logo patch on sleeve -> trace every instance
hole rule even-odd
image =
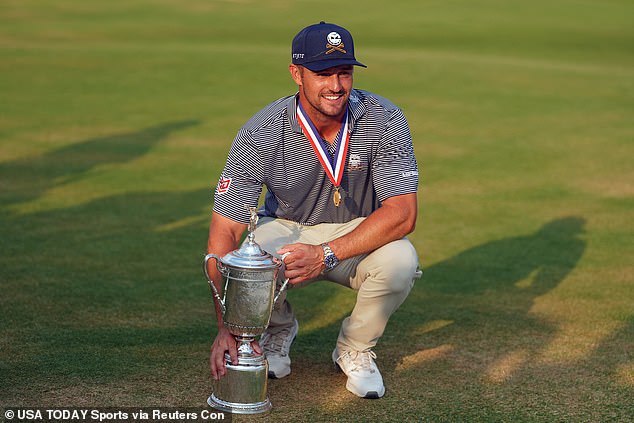
[[[223,194],[227,193],[230,187],[232,180],[232,178],[225,178],[223,174],[220,179],[217,186],[217,193],[219,194]]]

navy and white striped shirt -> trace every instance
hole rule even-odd
[[[324,223],[344,223],[358,217],[366,217],[379,207],[382,201],[393,196],[418,192],[418,169],[409,128],[405,117],[399,108],[384,98],[362,90],[353,89],[349,97],[350,127],[351,134],[340,191],[343,201],[338,208],[333,203],[334,187],[328,178],[310,143],[302,131],[296,117],[297,96],[290,96],[275,101],[256,114],[241,128],[233,142],[226,164],[216,188],[213,211],[238,222],[249,223],[248,206],[257,206],[263,185],[267,188],[264,206],[260,211],[261,215],[285,219],[305,225]]]

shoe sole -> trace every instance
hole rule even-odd
[[[346,385],[346,389],[350,392],[362,398],[369,399],[378,399],[382,397],[382,395],[379,395],[378,392],[374,391],[369,391],[363,396],[362,397],[358,395],[354,392],[348,388],[347,383]],[[339,364],[335,362],[334,364],[335,368],[335,371],[339,373],[344,373],[342,369]],[[384,392],[383,396],[386,393]]]

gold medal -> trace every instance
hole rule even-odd
[[[338,207],[339,207],[342,198],[340,193],[339,191],[339,187],[335,187],[335,192],[333,196],[333,201],[335,206]]]

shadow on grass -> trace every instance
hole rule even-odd
[[[186,120],[167,123],[146,128],[138,131],[88,139],[61,148],[36,157],[29,157],[6,163],[0,163],[0,180],[5,185],[2,197],[2,206],[24,202],[34,199],[51,188],[70,183],[82,178],[86,173],[98,166],[110,164],[122,164],[133,160],[147,153],[152,147],[175,131],[199,124],[198,120]]]
[[[543,294],[555,288],[577,264],[585,249],[586,243],[579,237],[584,231],[585,219],[578,217],[566,217],[551,221],[534,233],[524,236],[506,238],[490,242],[467,250],[445,261],[436,264],[427,269],[423,283],[425,288],[433,292],[448,294],[459,294],[463,296],[474,296],[493,291],[497,293],[506,292],[522,292],[521,298],[531,301],[535,297]],[[520,281],[531,276],[532,280],[525,284],[519,285]]]
[[[528,314],[537,298],[556,288],[576,266],[585,251],[586,243],[581,237],[584,231],[585,219],[578,217],[565,217],[551,221],[532,234],[496,240],[464,251],[444,261],[435,264],[426,269],[423,278],[417,284],[401,309],[407,318],[396,319],[407,323],[404,328],[406,333],[430,333],[429,320],[446,322],[441,326],[448,330],[461,326],[479,333],[495,326],[514,326],[520,329],[526,325],[527,329],[534,325],[542,326],[545,322],[538,322]]]

